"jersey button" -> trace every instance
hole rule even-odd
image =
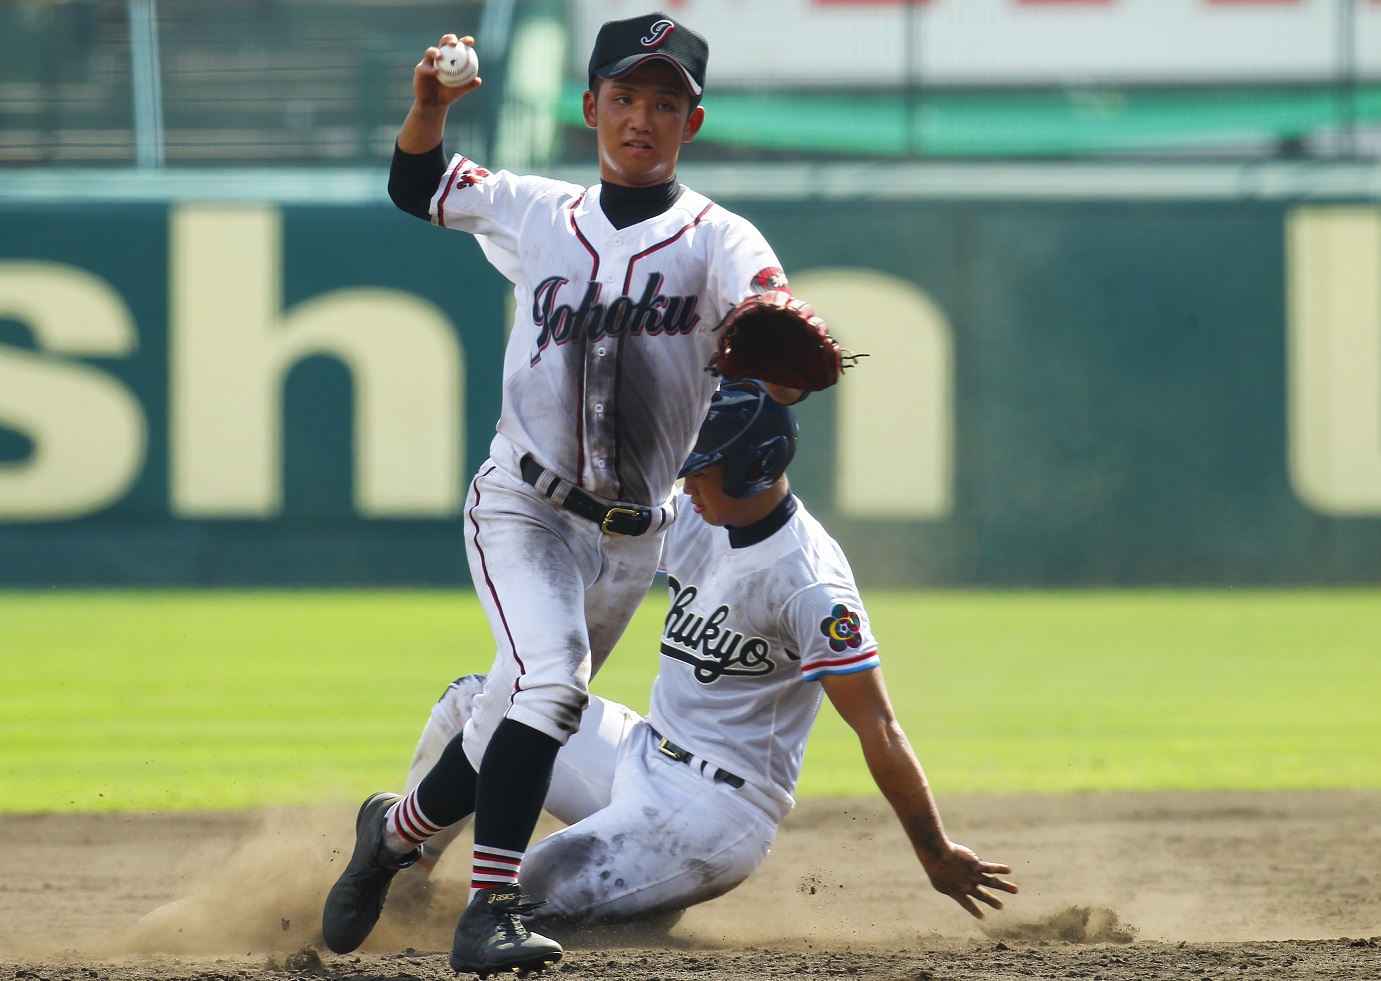
[[[597,414],[602,414],[604,410],[604,407],[602,403],[597,403],[594,405],[594,409]]]
[[[604,347],[600,347],[595,351],[599,357],[603,357],[606,353],[606,349]]]

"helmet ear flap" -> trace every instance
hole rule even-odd
[[[783,435],[776,435],[764,440],[741,454],[726,466],[721,488],[728,496],[739,499],[759,494],[773,485],[781,476],[794,455],[796,439]]]
[[[794,441],[783,435],[777,435],[759,445],[756,452],[759,466],[765,478],[770,477],[770,483],[774,483],[785,470],[794,454]]]

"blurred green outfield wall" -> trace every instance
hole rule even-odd
[[[797,291],[815,303],[848,347],[870,354],[837,388],[802,405],[803,444],[792,472],[798,491],[838,535],[864,584],[1065,584],[1381,582],[1381,215],[1372,204],[1303,205],[1286,200],[1078,200],[917,196],[870,200],[779,194],[764,198],[719,194],[725,205],[751,217],[774,243]],[[404,217],[385,202],[334,204],[168,201],[105,203],[0,201],[0,585],[466,583],[460,508],[470,473],[483,461],[496,419],[509,290],[470,239]]]

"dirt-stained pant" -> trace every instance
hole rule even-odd
[[[548,903],[535,914],[544,922],[583,923],[626,922],[682,909],[719,896],[741,883],[763,863],[776,833],[776,826],[754,799],[751,787],[737,789],[660,752],[651,730],[636,712],[619,704],[593,695],[579,730],[558,753],[545,808],[569,826],[535,843],[526,853],[520,877],[525,894]],[[453,684],[433,709],[419,743],[408,781],[409,789],[426,774],[451,737],[465,725],[485,680],[469,675]]]
[[[478,698],[465,732],[465,751],[476,771],[497,725],[507,716],[564,743],[579,726],[590,679],[619,640],[650,587],[660,559],[662,534],[625,537],[604,534],[597,523],[557,508],[518,477],[489,460],[472,482],[464,516],[467,554],[476,591],[489,620],[497,649],[484,694]]]

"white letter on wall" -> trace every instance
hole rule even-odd
[[[124,301],[106,282],[80,269],[52,263],[12,261],[0,263],[0,317],[23,322],[34,336],[38,352],[0,346],[0,423],[25,434],[34,444],[30,457],[18,463],[0,463],[0,521],[50,521],[71,519],[101,510],[123,498],[142,470],[147,446],[146,421],[140,404],[121,383],[96,368],[51,355],[125,357],[138,348],[137,331]]]
[[[281,231],[278,211],[273,207],[193,205],[176,208],[171,219],[170,381],[171,497],[175,514],[191,517],[270,517],[282,508],[282,396],[284,380],[296,362],[316,354],[334,356],[352,372],[355,397],[355,504],[362,515],[375,518],[438,517],[457,514],[461,505],[463,453],[463,377],[458,342],[447,317],[437,307],[409,294],[383,289],[345,289],[306,301],[285,314],[281,310]]]
[[[1371,206],[1297,208],[1288,218],[1286,246],[1287,271],[1289,470],[1295,492],[1308,507],[1332,516],[1381,515],[1381,210]]]
[[[870,355],[837,386],[840,411],[837,439],[841,454],[858,461],[886,461],[886,466],[844,467],[837,474],[838,505],[843,514],[866,518],[940,519],[950,514],[953,504],[954,438],[954,372],[951,327],[943,312],[925,292],[905,280],[864,269],[818,269],[791,277],[792,291],[812,304],[846,348]]]

